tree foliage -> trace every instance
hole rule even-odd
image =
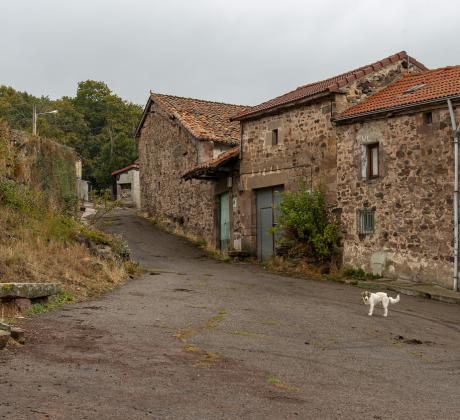
[[[109,187],[112,181],[111,172],[124,166],[131,164],[137,156],[134,132],[143,109],[137,105],[124,100],[112,92],[104,82],[88,80],[79,83],[77,89],[75,97],[63,97],[54,101],[45,96],[36,97],[25,92],[19,92],[10,87],[0,85],[0,119],[4,119],[13,128],[32,132],[32,113],[33,105],[37,106],[38,112],[44,112],[56,109],[58,113],[39,116],[37,123],[38,132],[40,136],[50,138],[74,148],[83,160],[83,177],[92,182],[95,188],[100,189]]]
[[[283,198],[279,208],[279,214],[275,231],[280,233],[284,242],[295,246],[300,244],[306,246],[311,254],[320,259],[328,258],[333,254],[337,241],[337,225],[329,220],[325,196],[321,189],[317,189],[311,192],[307,190],[304,185],[301,185],[298,191],[292,192],[288,191],[283,193]]]

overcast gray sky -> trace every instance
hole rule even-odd
[[[105,81],[115,93],[136,103],[145,104],[150,89],[157,92],[235,103],[253,105],[307,83],[319,80],[358,67],[403,50],[432,68],[460,63],[459,21],[460,3],[456,0],[333,0],[313,1],[303,0],[4,0],[0,0],[0,83],[38,95],[47,95],[53,98],[75,94],[77,82],[89,79]]]

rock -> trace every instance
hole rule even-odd
[[[0,350],[4,348],[5,348],[6,345],[11,335],[9,331],[0,330]]]
[[[98,245],[97,247],[93,249],[93,252],[97,257],[108,260],[113,260],[114,258],[113,252],[111,247],[107,245]]]
[[[91,264],[91,268],[92,266],[93,270],[99,272],[103,270],[104,266],[101,262],[97,261],[92,261]]]
[[[17,308],[21,313],[25,313],[29,311],[31,309],[32,305],[31,300],[27,298],[18,298],[13,300]]]
[[[60,285],[56,283],[0,283],[0,298],[23,298],[32,299],[44,297],[57,294],[60,290]]]
[[[0,330],[6,331],[9,332],[11,331],[11,329],[10,325],[0,322]]]
[[[16,341],[21,344],[25,344],[25,330],[19,327],[14,326],[12,327],[11,328],[11,337]]]

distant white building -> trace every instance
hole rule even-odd
[[[116,198],[124,204],[131,205],[135,205],[136,208],[140,209],[140,193],[139,170],[139,164],[136,160],[136,162],[126,167],[112,172],[112,176],[116,176]]]
[[[82,179],[82,161],[81,159],[77,159],[75,163],[76,174],[77,178],[77,197],[81,200],[86,202],[89,201],[89,194],[91,187],[90,182]]]

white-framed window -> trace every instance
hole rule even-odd
[[[357,212],[357,228],[358,234],[373,234],[375,231],[375,210],[371,209],[359,209]]]

